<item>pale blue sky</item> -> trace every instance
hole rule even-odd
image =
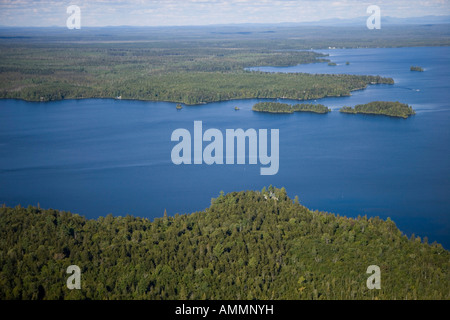
[[[70,4],[78,5],[81,9],[81,26],[117,26],[122,25],[145,26],[190,25],[254,23],[307,22],[331,18],[352,18],[366,16],[366,8],[370,5],[378,5],[381,9],[382,16],[403,17],[413,17],[429,15],[450,15],[450,0],[429,0],[425,1],[411,0],[389,0],[371,1],[349,0],[209,0],[119,0],[114,1],[104,0],[73,0],[67,1],[45,0],[28,1],[24,0],[0,0],[0,25],[13,26],[65,26],[68,15],[65,10]]]

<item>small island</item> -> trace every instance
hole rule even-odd
[[[236,106],[235,106],[234,110],[236,111],[240,110],[240,108]]]
[[[413,71],[424,72],[424,69],[422,67],[418,66],[411,66],[410,69],[410,71]]]
[[[344,64],[349,65],[350,65],[350,62],[348,61]]]
[[[272,102],[262,102],[255,104],[252,108],[253,111],[261,112],[274,113],[284,113],[305,112],[309,112],[323,114],[330,112],[332,110],[327,107],[321,104],[310,104],[306,103],[291,105],[286,103]]]
[[[406,104],[398,102],[380,101],[375,101],[365,104],[361,104],[357,105],[353,108],[346,106],[341,108],[339,111],[343,113],[357,114],[361,114],[382,115],[394,117],[407,118],[410,116],[416,114],[412,107]]]
[[[177,104],[176,107],[177,111],[178,110],[182,109],[182,105],[181,104]]]
[[[330,62],[329,61],[328,66],[335,66],[338,65],[334,62]]]

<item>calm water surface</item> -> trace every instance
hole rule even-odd
[[[334,110],[326,115],[302,113],[287,115],[276,115],[251,112],[252,105],[261,100],[243,100],[215,103],[176,110],[174,103],[97,99],[34,103],[12,100],[0,100],[0,202],[10,206],[40,203],[41,207],[68,210],[92,218],[108,214],[121,215],[129,214],[152,218],[162,216],[165,208],[169,214],[198,211],[208,207],[212,197],[217,197],[221,190],[226,192],[261,188],[271,184],[278,187],[284,186],[291,197],[298,195],[302,204],[310,208],[349,216],[366,215],[392,218],[403,232],[429,238],[430,242],[437,241],[450,249],[450,47],[430,48],[360,49],[325,50],[338,65],[332,68],[325,63],[282,68],[263,67],[258,69],[273,72],[344,73],[377,75],[393,77],[396,85],[371,85],[367,89],[353,92],[351,97],[317,99]],[[268,128],[280,129],[280,169],[276,176],[263,176],[259,174],[260,165],[173,165],[170,155],[174,142],[170,141],[172,130],[185,128],[192,132],[194,120],[202,120],[204,129]],[[418,114],[406,120],[386,117],[340,114],[337,110],[340,106],[371,102],[375,100],[401,101],[412,105]],[[411,64],[426,68],[422,73],[409,71]]]

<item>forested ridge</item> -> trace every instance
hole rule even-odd
[[[116,217],[109,215],[92,221],[68,212],[34,207],[0,208],[0,299],[425,299],[449,299],[449,275],[450,253],[437,243],[429,244],[418,237],[406,238],[390,219],[359,217],[355,219],[308,209],[288,197],[285,190],[270,187],[261,191],[233,192],[211,200],[211,206],[203,211],[185,215],[164,216],[153,221],[132,216]],[[81,268],[81,290],[67,290],[66,285],[66,267],[74,264]],[[369,290],[366,286],[368,265],[378,265],[381,269],[381,290]]]

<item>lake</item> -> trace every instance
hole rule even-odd
[[[325,115],[306,113],[284,114],[266,114],[251,111],[252,105],[262,100],[237,100],[175,109],[176,103],[103,99],[71,100],[43,103],[14,100],[0,100],[0,202],[9,206],[32,205],[69,211],[93,218],[111,213],[122,216],[128,214],[150,218],[161,217],[166,208],[169,215],[199,211],[209,206],[212,197],[217,197],[221,191],[259,190],[266,186],[285,187],[292,198],[297,195],[305,207],[352,217],[360,215],[390,217],[404,233],[428,237],[430,242],[437,241],[450,249],[450,47],[421,47],[417,48],[341,49],[316,51],[328,53],[337,66],[332,67],[324,63],[279,68],[267,67],[258,69],[273,72],[342,73],[377,75],[395,78],[395,85],[371,85],[366,89],[353,92],[350,97],[326,98],[316,101],[332,108],[332,112]],[[271,176],[260,176],[260,165],[174,165],[171,160],[171,151],[176,143],[171,141],[171,133],[178,128],[185,128],[192,132],[195,120],[202,120],[204,129],[217,128],[223,132],[227,129],[280,129],[280,161],[278,174]],[[376,100],[399,101],[412,105],[418,114],[406,120],[381,116],[340,114],[336,109],[345,105],[351,106]],[[410,72],[410,65],[423,66],[426,72]]]

